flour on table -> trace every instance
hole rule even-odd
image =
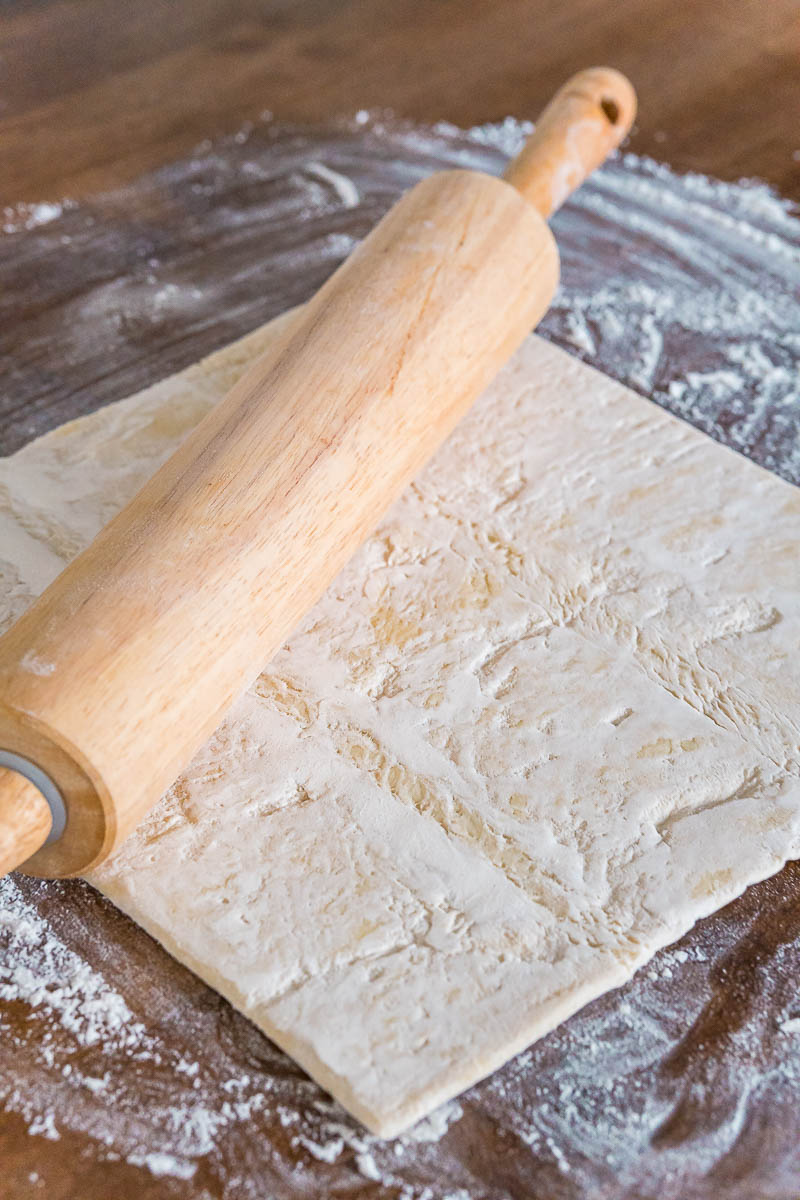
[[[530,339],[237,706],[164,800],[92,882],[267,1032],[373,1131],[393,1134],[486,1074],[599,993],[624,981],[661,946],[799,851],[800,801],[795,651],[800,623],[794,548],[800,531],[800,493],[536,337]],[[0,572],[12,581],[12,611],[82,547],[222,394],[273,332],[262,330],[183,373],[46,436],[0,464]]]

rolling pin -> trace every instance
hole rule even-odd
[[[594,68],[577,74],[554,96],[522,151],[500,179],[472,170],[449,170],[424,179],[402,198],[153,477],[0,640],[0,874],[20,866],[30,874],[56,877],[82,873],[106,859],[179,775],[237,697],[245,690],[549,307],[558,282],[558,253],[545,220],[628,133],[636,110],[633,88],[616,70]]]

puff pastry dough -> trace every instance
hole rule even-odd
[[[800,851],[798,648],[800,644],[800,492],[533,336],[328,592],[166,797],[115,858],[92,876],[92,882],[270,1035],[372,1130],[389,1136],[490,1071],[595,996],[627,979],[655,950]],[[0,463],[0,616],[6,624],[98,530],[217,399],[275,330],[275,324],[140,394],[55,431]]]

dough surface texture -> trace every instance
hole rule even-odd
[[[146,821],[90,881],[271,1036],[372,1130],[390,1136],[486,1074],[600,993],[624,981],[659,948],[800,852],[800,697],[798,693],[800,492],[540,339],[531,337]],[[47,435],[0,463],[0,628],[5,628],[157,467],[274,333],[274,323],[180,374]]]

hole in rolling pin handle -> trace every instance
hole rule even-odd
[[[619,107],[616,101],[609,97],[604,97],[600,102],[600,106],[603,112],[610,123],[614,125],[618,122],[620,115]]]

